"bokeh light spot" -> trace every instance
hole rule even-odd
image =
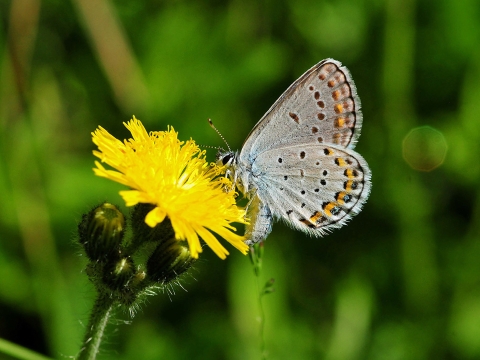
[[[403,158],[411,168],[420,171],[431,171],[440,166],[444,161],[447,151],[448,146],[444,136],[441,132],[429,126],[423,126],[412,129],[404,138],[402,146]]]

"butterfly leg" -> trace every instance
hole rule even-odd
[[[248,206],[248,216],[250,219],[250,225],[247,226],[245,235],[247,239],[245,243],[250,246],[254,245],[256,243],[264,241],[271,231],[272,229],[273,217],[271,212],[268,206],[261,202],[258,196],[254,195]]]
[[[225,192],[230,193],[228,192],[234,191],[237,184],[238,178],[237,172],[231,169],[227,169],[224,176],[226,180],[227,179],[230,180],[231,184],[231,186],[227,187],[225,187]]]
[[[227,194],[228,193],[235,190],[235,184],[236,180],[234,177],[234,172],[229,169],[228,168],[225,172],[224,179],[229,181],[230,183],[227,187],[226,183],[224,186],[224,190]]]

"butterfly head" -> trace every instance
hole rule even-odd
[[[217,166],[225,166],[225,177],[232,181],[232,188],[229,190],[233,190],[236,186],[244,193],[244,188],[241,183],[241,179],[238,178],[237,153],[231,151],[231,150],[225,152],[222,148],[217,154]]]
[[[224,151],[222,148],[217,154],[216,158],[217,162],[217,165],[221,166],[225,166],[228,168],[230,168],[235,165],[236,161],[236,153],[233,152],[229,150],[230,151]]]

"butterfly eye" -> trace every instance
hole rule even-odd
[[[234,156],[232,153],[229,153],[225,155],[222,159],[222,161],[223,165],[227,165],[226,164],[231,162]]]

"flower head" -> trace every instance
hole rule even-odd
[[[153,204],[155,208],[148,213],[145,219],[146,224],[153,228],[168,216],[171,222],[177,240],[187,240],[193,257],[197,258],[202,249],[199,238],[203,239],[221,259],[225,259],[228,252],[211,232],[215,232],[245,254],[249,248],[244,243],[245,238],[234,233],[232,222],[244,223],[245,211],[236,206],[234,192],[224,192],[226,178],[221,176],[222,168],[214,164],[207,163],[205,159],[205,151],[201,151],[192,139],[184,142],[179,141],[173,127],[169,127],[168,131],[147,132],[142,123],[134,117],[130,122],[124,124],[131,133],[133,138],[121,142],[101,127],[92,133],[93,141],[99,149],[92,152],[96,157],[116,170],[105,169],[101,163],[96,161],[94,171],[96,175],[110,179],[130,187],[132,189],[119,192],[129,207],[141,203]]]

